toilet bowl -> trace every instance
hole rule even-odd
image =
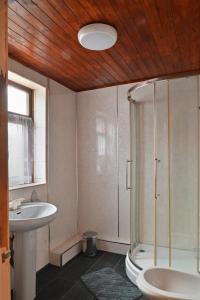
[[[137,279],[137,284],[139,288],[143,293],[145,295],[150,299],[162,300],[166,299],[181,300],[200,300],[200,276],[182,272],[175,270],[176,269],[154,267],[154,268],[147,269],[140,272]]]

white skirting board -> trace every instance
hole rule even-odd
[[[64,265],[74,257],[78,255],[81,252],[82,248],[82,236],[80,235],[76,235],[71,239],[61,245],[50,251],[50,263],[57,266],[61,266],[60,267]],[[97,243],[97,249],[99,250],[121,254],[125,255],[128,251],[130,247],[130,244],[123,243],[112,241],[103,240],[98,238]]]
[[[111,252],[119,254],[126,255],[129,250],[130,246],[130,244],[123,243],[116,241],[110,241],[99,239],[97,241],[97,249],[100,250],[104,251]]]
[[[60,267],[64,265],[74,257],[80,253],[82,248],[82,239],[81,235],[76,235],[69,240],[65,242],[59,246],[54,249],[50,251],[50,262],[51,264],[56,266],[60,266]]]

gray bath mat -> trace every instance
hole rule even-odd
[[[86,286],[95,296],[98,300],[134,300],[139,298],[143,295],[142,294],[138,289],[138,288],[131,283],[127,278],[127,280],[117,273],[114,269],[110,268],[103,268],[103,269],[90,273],[83,275],[81,278],[83,282]]]

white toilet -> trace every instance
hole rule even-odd
[[[174,269],[166,268],[158,268],[154,267],[141,271],[137,279],[137,284],[139,288],[143,293],[145,295],[150,299],[164,300],[165,299],[182,300],[180,299],[187,300],[200,300],[200,276],[182,272],[178,271]]]

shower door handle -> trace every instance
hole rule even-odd
[[[130,184],[129,186],[129,182],[130,178],[128,170],[129,170],[129,164],[130,164],[134,161],[132,160],[126,160],[126,190],[131,190],[132,188]]]
[[[161,194],[157,194],[157,181],[158,167],[158,163],[160,163],[160,160],[156,158],[155,159],[155,199],[157,199],[160,195]]]

